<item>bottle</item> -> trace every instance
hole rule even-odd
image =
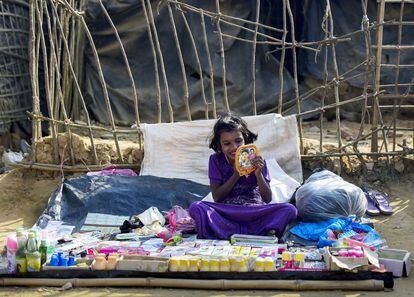
[[[41,244],[39,250],[39,251],[41,255],[41,263],[42,265],[47,262],[47,252],[48,246],[46,240],[41,240]]]
[[[16,270],[18,273],[22,273],[27,272],[26,252],[26,248],[27,238],[23,228],[18,228],[16,231],[17,246],[16,261]]]
[[[256,272],[263,272],[264,270],[264,259],[259,257],[255,259],[253,266],[253,270]]]
[[[223,272],[229,272],[230,270],[230,262],[228,258],[222,258],[220,261],[220,271]]]
[[[41,256],[38,250],[36,238],[36,234],[34,232],[30,232],[29,235],[26,247],[26,255],[27,267],[27,271],[30,272],[40,271],[41,265]]]
[[[9,234],[6,239],[7,257],[7,269],[8,273],[16,273],[16,255],[18,247],[17,243],[17,239],[15,234]]]

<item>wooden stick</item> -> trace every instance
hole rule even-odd
[[[130,79],[133,96],[135,113],[136,119],[136,123],[139,127],[140,123],[139,108],[138,103],[139,105],[138,97],[134,80],[130,66],[126,53],[126,52],[121,39],[119,35],[118,31],[106,9],[104,5],[103,4],[102,0],[98,1],[105,15],[113,30],[119,44],[124,61],[127,71],[129,79]]]
[[[379,92],[379,88],[381,77],[381,60],[382,54],[383,32],[383,26],[380,26],[377,30],[377,36],[376,40],[378,48],[376,53],[375,78],[375,92],[377,93]],[[379,110],[375,98],[373,102],[372,117],[372,130],[375,130],[378,126]],[[377,22],[381,23],[384,21],[385,5],[385,0],[380,0],[378,12]],[[371,152],[378,152],[378,135],[373,133],[371,140]]]
[[[222,64],[222,74],[223,92],[225,107],[227,112],[230,112],[230,107],[228,98],[227,94],[226,73],[225,57],[224,48],[223,38],[221,29],[220,20],[221,15],[220,8],[220,4],[219,0],[216,0],[217,20],[216,25],[217,23],[218,39],[219,37],[220,52]]]
[[[193,49],[198,70],[200,78],[201,91],[202,97],[205,107],[205,119],[208,119],[209,109],[207,100],[205,94],[204,78],[200,60],[196,44],[191,29],[189,25],[186,17],[182,9],[179,9],[179,13],[180,13],[183,20],[186,28],[189,35],[190,39]]]
[[[149,20],[153,31],[154,33],[154,39],[157,52],[160,60],[161,72],[163,76],[164,83],[164,87],[168,104],[168,108],[169,112],[170,122],[174,122],[174,118],[172,105],[170,95],[167,76],[164,61],[163,55],[162,53],[160,44],[153,14],[151,5],[150,0],[146,0],[148,11]]]
[[[157,97],[157,105],[158,111],[157,115],[158,123],[162,123],[162,112],[161,93],[160,82],[159,78],[158,65],[156,51],[153,38],[151,26],[146,7],[145,0],[141,0],[141,3],[145,18],[147,23],[148,29],[148,37],[150,42],[151,48],[153,54],[153,58],[154,72],[156,85]]]
[[[217,112],[215,96],[214,81],[214,71],[212,63],[211,58],[206,30],[204,16],[203,10],[200,10],[201,23],[203,32],[204,43],[206,51],[206,54],[208,62],[209,67],[210,79],[210,88],[213,111],[213,118],[216,119],[217,117]]]
[[[111,106],[108,92],[107,87],[101,66],[100,61],[94,42],[91,34],[84,19],[85,18],[80,18],[87,37],[92,50],[93,55],[97,65],[98,74],[100,79],[101,84],[106,105],[108,115],[113,132],[115,145],[116,145],[117,153],[121,163],[124,162],[122,154],[120,147],[114,119]]]
[[[296,50],[296,46],[295,27],[293,15],[290,4],[290,0],[287,0],[286,4],[287,6],[287,10],[289,17],[291,29],[292,49],[292,53],[294,84],[295,97],[297,98],[301,95],[299,93],[298,74],[298,70]],[[302,124],[302,117],[298,117],[298,127],[300,146],[300,152],[303,153],[304,151],[303,137]],[[301,112],[301,102],[298,98],[296,101],[298,114],[302,113]]]
[[[46,100],[48,108],[49,113],[51,118],[54,119],[53,114],[53,110],[52,99],[50,95],[50,89],[48,73],[48,60],[47,49],[43,29],[39,29],[42,46],[43,60],[44,73],[45,77],[44,79],[45,87]],[[52,144],[53,148],[53,161],[56,165],[59,161],[59,147],[57,135],[57,131],[56,126],[54,121],[50,121],[49,124],[51,135],[53,140]],[[42,28],[42,17],[38,6],[35,3],[36,14],[37,18],[38,28]]]
[[[91,124],[90,116],[87,108],[86,103],[84,98],[76,75],[74,71],[74,67],[70,56],[68,60],[69,68],[69,69],[72,75],[74,83],[78,93],[80,99],[84,110],[85,112],[87,123],[89,127],[88,130],[89,137],[91,144],[93,155],[93,160],[96,165],[98,161],[98,160],[95,143],[94,142],[94,138],[92,128],[90,128]],[[69,47],[67,43],[66,39],[63,39],[63,44],[65,49],[69,54]],[[51,34],[50,26],[49,15],[48,11],[45,11],[46,14],[48,18],[48,22],[49,34]],[[59,26],[60,30],[62,30],[62,25],[58,18],[57,20],[56,18],[57,25]],[[55,15],[57,15],[55,10],[54,9]]]
[[[356,290],[377,291],[384,290],[384,281],[380,280],[335,281],[301,280],[238,280],[218,279],[214,280],[194,279],[149,278],[82,278],[60,279],[30,278],[1,278],[0,283],[4,286],[53,286],[60,287],[70,282],[73,287],[126,287],[149,287],[180,288],[224,290],[244,289],[245,290],[257,289],[268,290],[274,289],[293,290]]]
[[[180,63],[181,73],[183,81],[183,84],[184,102],[188,120],[191,121],[191,112],[189,102],[189,92],[188,87],[187,76],[183,59],[181,48],[178,37],[174,18],[170,3],[166,3],[167,6],[171,24],[174,38],[178,54],[178,58]]]
[[[286,13],[287,9],[286,0],[283,0],[282,6],[283,24],[282,48],[281,59],[280,57],[279,66],[279,86],[278,107],[278,113],[282,115],[283,99],[283,89],[284,77],[283,73],[285,64],[285,52],[286,54],[285,45],[287,33],[287,18]]]
[[[30,24],[29,47],[29,69],[31,76],[32,96],[33,108],[33,112],[38,115],[40,112],[39,98],[37,92],[37,87],[36,78],[37,80],[36,71],[37,65],[36,61],[35,44],[36,39],[35,26],[35,10],[36,0],[30,0]],[[31,158],[33,162],[36,162],[36,155],[37,151],[36,146],[36,142],[38,141],[40,130],[40,122],[35,119],[32,123],[32,153]]]
[[[253,111],[253,115],[257,115],[256,96],[256,45],[257,41],[258,25],[260,17],[260,0],[256,0],[256,18],[254,34],[253,38],[252,59],[252,84],[253,82],[252,91],[252,97]]]

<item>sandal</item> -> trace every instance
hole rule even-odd
[[[386,193],[382,193],[374,190],[369,190],[366,188],[362,188],[368,201],[367,214],[374,216],[379,214],[380,213],[387,215],[392,215],[394,211],[393,210],[389,203],[389,197]]]
[[[369,192],[364,189],[364,191],[363,189],[367,201],[367,205],[366,214],[370,215],[371,216],[378,216],[380,213],[380,211],[376,205],[376,204],[372,198]]]
[[[394,211],[393,210],[389,203],[389,196],[385,193],[381,193],[377,191],[371,191],[373,199],[381,213],[387,215],[392,215]]]

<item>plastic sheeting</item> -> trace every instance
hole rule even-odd
[[[105,176],[84,176],[79,177],[66,180],[58,189],[54,191],[49,199],[47,207],[39,219],[37,223],[40,227],[44,227],[49,220],[58,220],[62,221],[66,224],[76,226],[75,231],[79,230],[85,220],[86,216],[89,212],[106,214],[130,216],[141,213],[152,206],[156,206],[160,210],[168,211],[175,205],[180,205],[186,208],[193,202],[201,200],[209,191],[209,187],[185,180],[181,179],[170,179],[151,176],[119,176],[115,175]]]
[[[296,200],[296,206],[298,210],[298,216],[308,222],[315,222],[324,221],[332,218],[345,217],[353,215],[360,217],[364,216],[367,206],[367,202],[364,193],[359,187],[347,182],[337,175],[327,170],[323,170],[312,174],[306,181],[297,191],[295,196]]]
[[[140,175],[150,175],[163,177],[188,179],[201,184],[209,185],[208,172],[208,164],[209,156],[214,152],[208,148],[209,140],[215,120],[198,120],[200,121],[153,124],[145,124],[141,126],[144,137],[144,157],[141,167]],[[282,117],[276,114],[244,117],[250,130],[258,134],[258,138],[255,143],[259,149],[259,153],[266,159],[275,159],[282,169],[291,177],[300,182],[302,181],[302,171],[298,141],[296,116]]]
[[[132,0],[103,1],[122,39],[137,86],[137,90],[141,100],[139,104],[142,122],[157,122],[157,95],[151,46],[148,36],[147,24],[140,1]],[[86,9],[87,22],[91,29],[98,51],[106,81],[115,119],[120,124],[129,124],[135,121],[134,107],[131,86],[117,40],[97,1],[89,0]],[[198,13],[186,12],[186,17],[192,30],[201,63],[202,73],[199,73],[190,37],[181,16],[173,6],[175,21],[186,70],[189,90],[189,101],[194,118],[204,118],[204,104],[201,91],[201,74],[203,77],[206,98],[211,105],[212,96],[210,90],[209,66],[204,43],[201,19]],[[251,114],[253,110],[252,95],[252,44],[230,38],[224,38],[227,89],[231,110],[241,114]],[[187,120],[184,102],[184,85],[179,60],[167,7],[164,2],[151,1],[167,74],[168,84],[174,112],[175,120]],[[258,111],[263,111],[275,106],[278,92],[278,80],[279,62],[270,55],[266,61],[265,52],[269,50],[267,46],[258,45],[256,57],[256,94]],[[85,80],[86,98],[91,112],[98,121],[108,123],[108,118],[103,99],[102,87],[99,81],[96,66],[91,49],[87,47],[85,51]],[[214,71],[215,95],[218,111],[224,111],[224,91],[222,81],[222,63],[215,21],[205,16],[205,22],[209,48]],[[256,1],[232,1],[220,2],[221,13],[254,21]],[[222,24],[222,33],[251,40],[251,33],[236,27]],[[216,1],[183,1],[205,10],[215,12]],[[167,104],[162,77],[160,72],[162,100],[163,121],[169,121]],[[293,78],[286,70],[284,76],[284,90],[286,94],[293,90]]]
[[[361,29],[361,24],[363,16],[362,5],[360,0],[350,0],[344,1],[338,0],[330,1],[334,22],[334,35],[338,37]],[[336,51],[339,73],[344,73],[362,62],[366,59],[366,53],[364,33],[362,32],[353,36],[351,40],[346,42],[341,42],[336,45]],[[324,40],[324,33],[320,28],[324,16],[326,5],[326,1],[310,0],[308,5],[305,11],[304,28],[302,40],[311,41]],[[325,52],[325,48],[322,46],[321,51],[318,55],[315,64],[315,53],[304,50],[300,51],[301,55],[300,63],[303,75],[309,75],[318,79],[323,80],[323,68]],[[398,44],[398,26],[385,26],[383,40],[383,44]],[[401,3],[387,3],[386,8],[386,20],[398,20],[400,11]],[[381,68],[381,82],[385,84],[394,84],[396,71],[392,68]],[[402,33],[402,44],[407,45],[414,45],[414,40],[412,37],[414,33],[414,26],[404,26]],[[382,62],[386,64],[396,64],[397,60],[397,51],[384,50],[382,53]],[[369,0],[367,10],[370,23],[376,22],[377,5],[377,1],[373,0]],[[399,83],[409,83],[414,75],[414,68],[406,69],[399,72]],[[400,64],[414,64],[414,56],[411,51],[400,51]],[[414,14],[414,5],[404,5],[404,20],[409,20],[413,18]],[[328,50],[328,69],[329,79],[332,79],[334,75],[331,50]],[[349,82],[352,86],[362,87],[364,83],[363,77],[357,77]],[[374,29],[371,33],[372,42],[375,43],[375,33]],[[400,92],[405,91],[405,87],[400,89]]]

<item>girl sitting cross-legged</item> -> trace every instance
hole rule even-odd
[[[255,168],[254,173],[247,176],[240,176],[235,167],[235,158],[237,147],[252,143],[257,139],[257,135],[249,130],[246,123],[239,117],[232,115],[227,115],[219,118],[214,127],[209,147],[216,152],[209,157],[209,176],[212,195],[215,202],[196,201],[190,205],[189,212],[196,223],[198,238],[219,239],[227,239],[234,234],[266,235],[272,232],[281,238],[287,224],[296,219],[297,211],[295,207],[289,203],[271,204],[272,194],[269,186],[270,178],[265,160],[259,155],[250,161]]]

